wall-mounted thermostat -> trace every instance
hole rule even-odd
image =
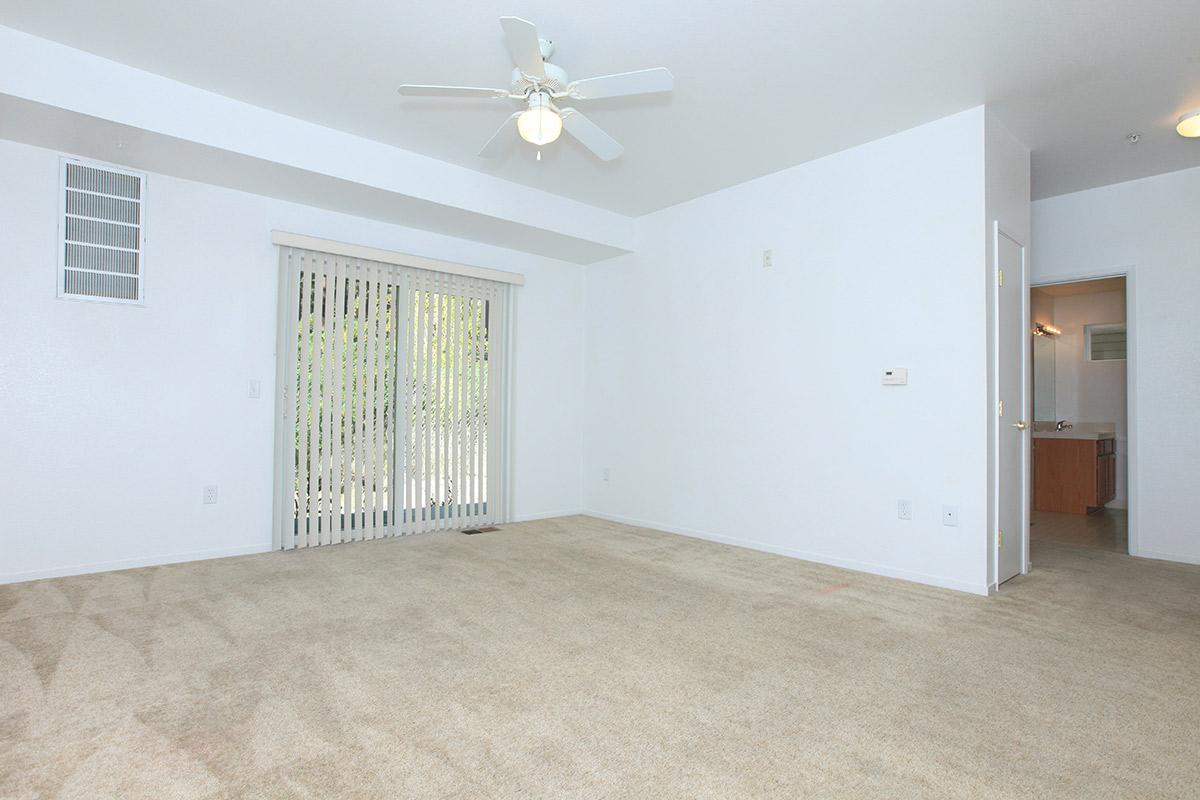
[[[882,385],[907,385],[908,372],[907,368],[900,368],[888,368],[883,371]]]

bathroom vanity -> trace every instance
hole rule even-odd
[[[1115,446],[1114,433],[1106,431],[1036,430],[1032,433],[1033,461],[1034,508],[1039,511],[1085,514],[1102,507],[1114,498],[1116,481]]]

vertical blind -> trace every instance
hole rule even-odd
[[[286,549],[496,523],[504,520],[503,466],[507,285],[490,281],[292,247],[280,247],[286,329],[281,329],[280,361],[283,366],[281,511],[277,545]]]

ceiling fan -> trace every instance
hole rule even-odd
[[[575,101],[672,91],[674,79],[670,70],[660,67],[574,81],[570,81],[564,70],[548,61],[554,50],[553,41],[539,38],[534,24],[518,17],[507,16],[500,18],[507,48],[515,65],[509,89],[452,86],[404,85],[398,89],[401,95],[435,97],[463,97],[520,100],[527,106],[524,110],[513,113],[480,150],[479,156],[492,157],[500,155],[511,140],[512,122],[516,120],[516,129],[521,138],[540,147],[556,140],[564,129],[603,161],[610,161],[622,155],[623,146],[573,107],[559,107],[556,101],[567,99]]]

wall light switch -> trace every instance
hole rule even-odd
[[[261,397],[261,381],[257,380],[249,380],[248,395],[250,398],[257,399]]]
[[[762,253],[762,264],[763,268],[771,268],[773,265],[773,250],[769,249],[765,249]]]
[[[216,504],[218,501],[218,487],[214,485],[210,485],[203,488],[203,504]]]
[[[897,514],[899,519],[906,520],[912,520],[912,505],[910,500],[899,500],[897,504]]]
[[[883,370],[882,381],[882,385],[907,385],[908,368],[894,367]]]
[[[943,506],[943,525],[945,526],[958,527],[959,513],[957,506]]]

